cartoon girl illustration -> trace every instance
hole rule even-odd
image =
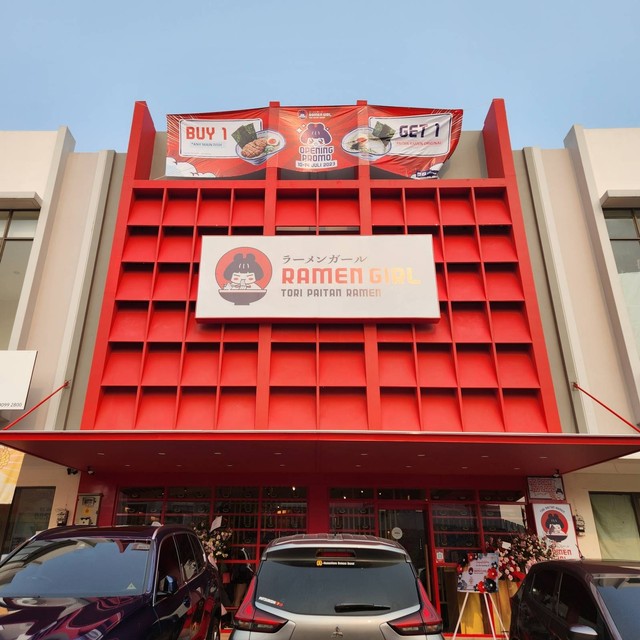
[[[262,267],[257,262],[254,253],[238,253],[234,255],[232,262],[228,265],[224,271],[224,277],[227,281],[223,288],[226,290],[262,290],[257,281],[264,276]]]

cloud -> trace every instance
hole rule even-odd
[[[215,174],[210,172],[206,173],[199,173],[192,164],[185,162],[178,162],[173,158],[167,157],[166,162],[165,177],[180,177],[203,178],[216,178]]]

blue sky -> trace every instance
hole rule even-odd
[[[463,130],[480,130],[493,97],[505,98],[513,147],[559,148],[573,123],[590,128],[640,127],[640,49],[636,30],[640,20],[640,3],[635,0],[537,0],[467,0],[431,2],[424,0],[323,0],[317,3],[288,0],[204,0],[198,4],[161,0],[116,0],[100,3],[89,0],[4,0],[0,5],[3,33],[0,63],[0,130],[53,130],[66,124],[75,138],[77,151],[126,150],[134,101],[146,100],[158,130],[166,130],[166,114],[218,111],[266,106],[272,99],[289,106],[351,104],[362,98],[371,104],[464,109]]]

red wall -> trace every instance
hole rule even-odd
[[[136,103],[118,220],[82,429],[315,430],[378,430],[478,432],[560,432],[560,428],[531,272],[503,102],[493,101],[483,132],[489,179],[414,181],[402,179],[372,180],[367,166],[360,167],[350,180],[280,180],[275,167],[269,167],[253,180],[148,180],[155,132],[145,103]],[[433,234],[441,314],[438,324],[315,323],[197,324],[194,315],[202,235],[273,235],[282,226],[311,227],[313,234],[328,226],[358,226],[360,234]]]

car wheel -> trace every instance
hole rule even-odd
[[[220,640],[220,610],[216,610],[218,611],[213,612],[211,616],[209,626],[207,631],[206,640]]]

